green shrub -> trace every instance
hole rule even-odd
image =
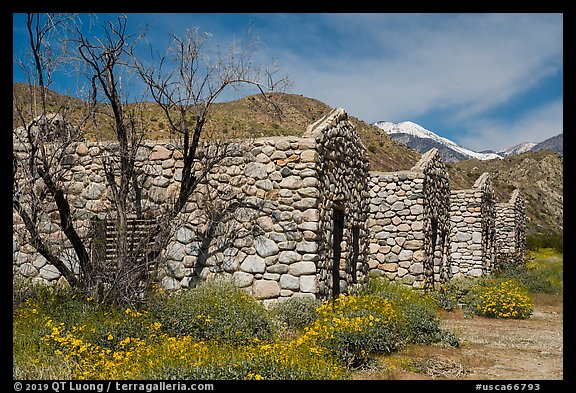
[[[30,298],[31,294],[30,286],[31,282],[30,283],[20,279],[14,279],[13,282],[13,288],[12,292],[13,296],[13,311],[16,311],[20,305]]]
[[[438,307],[451,311],[457,308],[461,305],[465,305],[471,302],[470,296],[472,296],[471,291],[477,283],[477,279],[459,276],[451,279],[451,280],[440,285],[432,295],[435,299]]]
[[[528,234],[526,237],[526,246],[527,250],[535,250],[547,248],[551,248],[555,249],[558,253],[563,253],[563,233],[549,232],[547,233],[538,233]]]
[[[436,301],[432,296],[423,292],[412,289],[404,285],[395,283],[383,278],[378,277],[371,280],[361,292],[366,294],[375,295],[389,300],[395,303],[407,319],[407,333],[411,342],[425,344],[429,344],[448,339],[447,344],[453,345],[454,341],[454,337],[443,331],[440,325],[440,318],[436,308]]]
[[[527,318],[532,314],[533,306],[527,290],[523,285],[514,280],[504,280],[491,278],[479,280],[476,286],[473,287],[469,295],[471,300],[469,304],[470,308],[478,315],[494,318],[502,318],[523,319]]]
[[[459,304],[457,297],[449,291],[445,289],[444,285],[440,285],[435,291],[430,294],[434,299],[438,308],[448,311],[453,311],[458,308]]]
[[[293,329],[302,330],[307,326],[311,325],[318,317],[317,309],[322,303],[320,300],[308,297],[290,297],[288,300],[280,302],[274,305],[270,310],[271,315],[279,321],[283,325]]]
[[[559,275],[555,272],[546,270],[536,269],[532,270],[528,269],[524,266],[516,266],[514,267],[509,267],[502,271],[498,276],[504,278],[514,279],[520,282],[532,293],[563,294],[563,287],[562,274]]]
[[[161,323],[163,331],[172,335],[189,336],[200,340],[211,339],[240,344],[251,342],[255,338],[262,340],[271,340],[273,335],[273,327],[272,322],[265,308],[253,297],[248,295],[229,282],[218,281],[218,282],[203,283],[194,288],[169,294],[161,294],[150,297],[149,310],[154,320]]]

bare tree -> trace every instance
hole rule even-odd
[[[127,258],[127,230],[128,198],[134,176],[136,152],[145,134],[138,124],[137,118],[133,112],[127,110],[127,103],[122,101],[120,81],[118,68],[123,65],[123,55],[128,52],[129,46],[134,45],[136,41],[126,34],[127,18],[119,17],[116,23],[108,22],[104,29],[104,37],[91,40],[77,29],[78,52],[92,74],[91,83],[94,92],[93,96],[96,100],[98,90],[102,92],[112,112],[114,134],[119,146],[116,157],[110,155],[103,157],[103,161],[107,182],[113,202],[117,227],[117,244],[118,260],[120,264],[125,262]]]
[[[26,127],[24,134],[30,152],[14,157],[14,208],[23,222],[33,245],[72,285],[86,292],[103,291],[113,301],[132,302],[139,293],[139,286],[153,259],[157,267],[161,249],[167,245],[171,231],[193,192],[211,169],[230,153],[231,144],[223,140],[217,141],[205,136],[205,126],[210,110],[224,91],[245,86],[253,86],[270,102],[267,92],[288,86],[287,77],[275,81],[276,70],[258,69],[253,62],[257,41],[251,40],[240,46],[234,44],[224,52],[217,50],[214,56],[208,54],[208,35],[200,35],[197,29],[188,30],[183,38],[174,35],[168,51],[155,66],[144,65],[136,54],[135,46],[142,36],[127,34],[127,18],[122,16],[114,22],[107,22],[100,37],[89,37],[73,24],[65,26],[75,32],[74,44],[78,54],[70,61],[83,65],[89,77],[91,94],[86,113],[76,127],[68,128],[59,145],[48,144],[49,131],[54,128],[54,121],[47,121],[47,85],[57,63],[47,60],[52,53],[44,47],[48,33],[68,19],[49,16],[42,24],[40,15],[29,15],[28,22],[35,80],[41,92],[39,121],[25,122],[24,110],[17,111]],[[139,258],[149,243],[147,239],[136,246],[130,236],[129,216],[141,216],[141,192],[135,163],[136,155],[145,135],[140,116],[123,96],[121,76],[132,68],[145,83],[154,101],[164,112],[172,134],[178,136],[183,159],[182,178],[177,198],[162,211],[154,213],[158,219],[155,231],[157,247],[144,259]],[[81,136],[80,127],[93,117],[97,110],[111,120],[115,149],[104,149],[101,158],[112,208],[108,215],[115,222],[116,256],[112,267],[99,253],[90,252],[90,239],[82,238],[76,228],[67,194],[66,182],[69,176],[65,165],[67,150]],[[54,199],[60,219],[61,230],[72,247],[79,267],[79,271],[70,268],[42,238],[38,226],[48,213],[33,210],[45,205],[47,195]],[[212,238],[219,215],[215,215],[206,233],[206,238]],[[38,179],[42,180],[42,187],[30,187]],[[237,207],[231,204],[226,210],[233,210]],[[27,183],[15,179],[26,179]]]
[[[136,103],[129,103],[122,85],[122,76],[126,77],[132,70],[130,54],[142,35],[130,35],[126,32],[127,18],[122,15],[115,22],[107,21],[103,28],[103,36],[90,38],[77,29],[75,41],[81,61],[85,64],[92,88],[93,105],[97,105],[96,98],[101,97],[106,104],[104,114],[111,120],[114,138],[113,143],[115,149],[110,149],[101,157],[112,206],[112,210],[108,214],[108,219],[114,220],[114,227],[107,235],[113,234],[115,243],[113,261],[107,260],[107,255],[95,253],[95,259],[101,269],[105,287],[101,296],[115,301],[130,302],[138,300],[152,276],[151,272],[152,266],[159,266],[151,260],[149,247],[154,233],[142,234],[143,228],[136,228],[142,223],[137,223],[134,219],[142,219],[142,182],[138,178],[140,174],[136,167],[136,155],[143,142],[145,135],[141,107]],[[134,234],[140,232],[139,237]]]
[[[134,208],[129,205],[130,194],[138,196],[134,165],[136,151],[144,136],[136,111],[121,100],[121,88],[118,68],[125,65],[122,58],[128,45],[133,45],[136,39],[126,35],[126,18],[119,18],[116,24],[110,22],[105,26],[103,37],[91,41],[81,33],[72,15],[29,14],[27,20],[30,53],[20,63],[27,76],[28,84],[26,94],[14,92],[15,123],[24,125],[14,129],[14,141],[21,149],[13,158],[14,176],[13,207],[26,231],[28,242],[64,276],[70,285],[92,295],[105,292],[114,301],[132,301],[140,278],[141,266],[126,263],[137,254],[128,238],[129,231],[127,217]],[[118,149],[104,149],[101,159],[106,178],[113,211],[108,214],[116,220],[116,266],[111,266],[99,258],[103,254],[91,253],[91,238],[85,229],[82,237],[68,195],[71,173],[67,161],[76,142],[82,140],[82,130],[89,120],[94,120],[97,111],[111,120]],[[48,89],[53,74],[65,60],[80,69],[83,64],[90,74],[91,99],[86,101],[84,114],[71,125],[72,116],[66,111],[75,106],[64,103],[55,109],[48,95],[53,93]],[[77,56],[67,53],[68,58],[57,57],[51,39],[55,37],[61,42],[71,32],[76,32],[76,38],[65,42],[76,44]],[[55,213],[58,218],[65,242],[55,242],[53,234],[47,235],[40,229],[53,219]],[[71,245],[75,255],[74,261],[70,261],[69,254],[64,250]],[[104,104],[97,99],[104,96]]]
[[[53,75],[61,61],[57,48],[53,47],[52,38],[56,35],[61,35],[73,22],[73,15],[50,14],[44,15],[28,14],[26,21],[29,43],[29,52],[26,59],[16,60],[26,75],[28,82],[25,93],[14,90],[13,99],[13,106],[16,122],[21,126],[14,128],[13,141],[22,148],[13,155],[13,208],[20,218],[28,235],[29,241],[44,258],[59,270],[73,287],[83,287],[86,283],[79,279],[72,266],[66,263],[61,252],[41,229],[42,220],[49,220],[48,214],[57,209],[59,218],[60,230],[77,255],[80,276],[90,276],[91,270],[89,254],[74,223],[70,205],[65,192],[65,182],[67,175],[65,161],[72,143],[81,138],[80,129],[89,117],[89,110],[72,126],[68,121],[67,105],[63,103],[56,108],[48,105],[48,87],[51,83]],[[22,101],[22,95],[28,94],[27,98]]]

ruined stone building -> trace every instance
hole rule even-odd
[[[449,215],[450,189],[449,177],[437,149],[430,149],[411,170],[392,172],[371,172],[369,186],[370,203],[368,225],[370,242],[368,260],[369,272],[373,275],[383,275],[392,280],[418,288],[433,288],[435,283],[446,281],[450,274],[450,219]]]
[[[515,190],[509,202],[496,205],[489,176],[483,173],[471,189],[451,191],[447,171],[436,149],[429,150],[410,170],[394,172],[370,172],[366,149],[344,109],[336,109],[309,127],[302,136],[272,137],[226,142],[220,146],[205,145],[193,170],[207,173],[171,227],[171,238],[162,253],[157,279],[167,289],[187,288],[193,280],[226,277],[266,304],[296,296],[328,298],[347,292],[351,286],[366,282],[370,276],[381,276],[412,287],[430,289],[454,276],[482,276],[492,273],[496,258],[522,260],[525,251],[524,206],[520,194]],[[63,162],[63,179],[76,228],[94,256],[105,259],[114,258],[113,218],[109,216],[112,207],[102,160],[118,148],[116,143],[80,142],[68,146]],[[137,192],[131,197],[140,218],[131,218],[139,233],[146,233],[147,224],[177,198],[182,177],[182,155],[174,142],[146,141],[136,153]],[[18,215],[13,216],[13,274],[33,281],[54,282],[62,279],[58,270],[34,249]],[[40,234],[49,240],[49,246],[59,247],[62,260],[74,272],[79,273],[78,263],[60,228],[58,211],[53,203],[38,212]],[[209,149],[222,149],[226,153],[213,165],[208,165]],[[25,160],[29,148],[15,139],[14,153]]]
[[[459,276],[477,277],[492,274],[496,257],[495,225],[496,221],[496,214],[495,199],[490,178],[488,173],[483,173],[475,182],[472,188],[452,191],[450,199],[451,243],[451,253],[452,275]]]
[[[496,203],[496,245],[497,255],[496,257],[497,263],[495,267],[497,269],[509,264],[519,264],[524,263],[526,251],[526,238],[525,229],[526,225],[525,221],[526,217],[525,212],[524,201],[518,188],[512,192],[509,202]]]

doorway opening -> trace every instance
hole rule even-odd
[[[353,284],[357,284],[357,264],[359,253],[359,249],[360,227],[356,225],[352,227],[352,251],[351,274],[351,280]]]
[[[335,300],[340,294],[340,268],[341,248],[341,244],[343,236],[344,226],[344,209],[333,209],[333,250],[332,273],[332,295]]]
[[[427,259],[429,262],[429,266],[425,270],[426,280],[430,288],[434,289],[435,285],[434,268],[436,264],[436,247],[438,240],[438,219],[435,217],[431,217],[431,249],[429,250],[430,254]]]

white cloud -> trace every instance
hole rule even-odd
[[[562,15],[520,14],[427,15],[347,15],[323,15],[319,23],[328,23],[339,32],[338,37],[350,33],[349,51],[342,51],[336,56],[325,56],[323,48],[318,47],[316,57],[300,58],[298,48],[284,48],[277,57],[295,81],[294,92],[317,98],[333,106],[340,106],[366,121],[387,120],[397,121],[405,120],[437,110],[452,110],[454,119],[465,121],[499,105],[527,91],[545,77],[562,71]],[[358,55],[369,50],[371,55]],[[325,45],[331,45],[328,38]]]
[[[560,99],[546,104],[537,108],[520,118],[509,121],[501,121],[497,122],[488,120],[483,120],[471,123],[466,125],[470,132],[457,140],[460,144],[477,151],[488,149],[492,149],[496,150],[510,147],[525,142],[533,142],[537,143],[563,132],[563,103]]]

